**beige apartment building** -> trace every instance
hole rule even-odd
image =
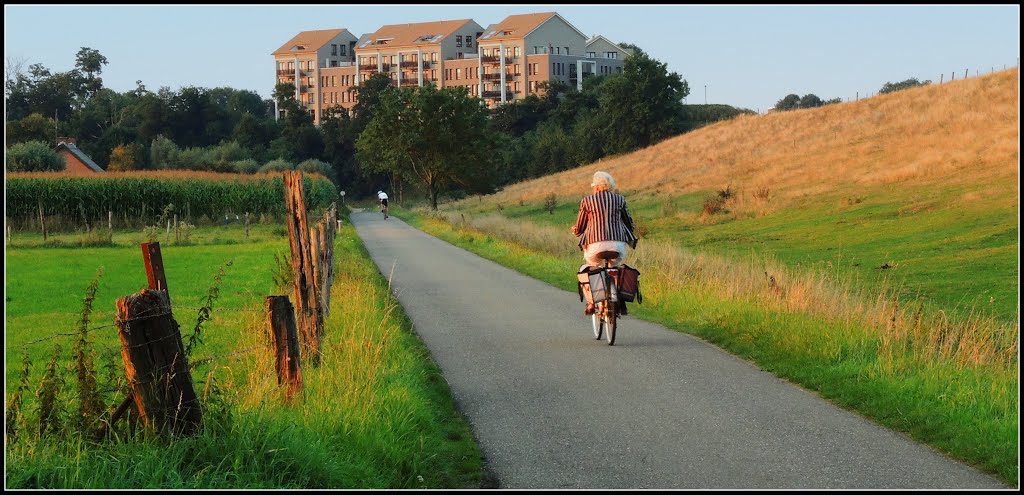
[[[385,25],[374,32],[357,38],[346,29],[307,31],[298,34],[274,52],[278,83],[289,82],[295,85],[297,99],[319,124],[325,112],[336,107],[351,109],[356,103],[356,87],[377,73],[388,74],[393,86],[399,87],[432,84],[440,88],[463,86],[490,109],[537,93],[539,82],[557,80],[581,89],[583,77],[593,74],[609,74],[622,71],[624,58],[630,53],[601,36],[589,38],[555,12],[508,16],[499,23],[483,28],[471,19],[405,24]]]

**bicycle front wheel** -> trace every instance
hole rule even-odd
[[[606,339],[609,346],[614,345],[616,334],[617,318],[615,305],[618,303],[609,302],[607,310],[604,317],[605,323],[605,329]]]

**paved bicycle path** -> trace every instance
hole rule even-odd
[[[444,374],[459,408],[468,417],[499,488],[598,488],[761,489],[1008,488],[999,481],[821,399],[703,341],[635,318],[623,317],[614,347],[595,340],[576,293],[564,291],[506,268],[412,228],[394,216],[386,220],[377,212],[352,212],[351,220],[382,275],[390,277],[393,291]]]

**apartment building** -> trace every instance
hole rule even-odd
[[[279,82],[294,82],[298,99],[319,124],[325,112],[334,107],[350,109],[356,104],[356,87],[377,73],[387,74],[393,87],[418,86],[429,83],[441,87],[463,86],[489,108],[537,94],[542,81],[560,81],[581,89],[583,77],[592,74],[609,74],[622,71],[623,62],[629,52],[600,36],[589,38],[555,12],[509,16],[500,22],[484,28],[471,19],[387,25],[357,39],[345,29],[302,32],[274,53]],[[338,55],[326,56],[336,52],[335,46],[349,47]]]

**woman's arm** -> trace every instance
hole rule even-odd
[[[571,232],[576,236],[579,236],[583,234],[586,228],[588,221],[589,216],[587,212],[588,211],[583,201],[581,201],[580,207],[577,219],[575,225],[571,228]]]

